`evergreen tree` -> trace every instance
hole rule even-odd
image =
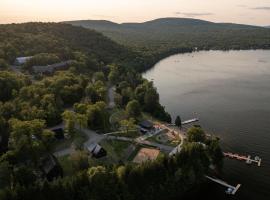
[[[177,116],[175,120],[175,124],[177,127],[182,128],[182,121],[180,117],[181,116]]]

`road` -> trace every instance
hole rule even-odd
[[[105,135],[99,134],[92,130],[85,128],[79,129],[77,125],[76,128],[77,129],[84,133],[88,138],[88,139],[83,145],[85,149],[92,144],[94,144],[98,143],[106,137]],[[74,147],[70,146],[70,147],[54,152],[54,155],[57,157],[59,157],[72,154],[75,150]],[[64,125],[58,125],[57,127],[61,127],[64,128]]]
[[[115,106],[115,101],[114,96],[115,90],[115,86],[110,86],[108,90],[108,102],[109,100],[108,104],[109,108],[114,108]]]

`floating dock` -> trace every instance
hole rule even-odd
[[[222,180],[215,178],[207,176],[204,176],[208,179],[223,186],[227,188],[228,189],[224,192],[227,194],[231,195],[235,195],[235,194],[238,190],[240,188],[241,184],[236,185],[238,186],[233,186],[229,184]]]
[[[256,155],[254,159],[252,159],[250,155],[246,156],[241,155],[228,152],[223,152],[223,154],[224,156],[232,159],[236,159],[240,161],[244,161],[247,163],[245,164],[249,164],[256,163],[260,168],[262,160],[262,159],[257,156]]]

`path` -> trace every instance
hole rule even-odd
[[[151,132],[149,132],[144,135],[137,138],[136,137],[136,141],[144,141],[151,137],[158,135],[160,133],[166,129],[158,129],[158,130]]]
[[[115,90],[115,86],[110,86],[108,90],[108,102],[109,100],[108,105],[109,108],[114,108],[115,106],[115,101],[114,96]]]
[[[183,133],[180,131],[178,127],[174,126],[172,127],[174,128],[169,128],[171,127],[164,125],[166,124],[161,124],[159,125],[165,129],[167,129],[171,132],[177,132],[179,137],[180,137],[181,141],[179,145],[172,149],[172,151],[170,151],[169,156],[172,156],[178,153],[180,153],[180,152],[182,148],[182,146],[184,142],[185,137]]]

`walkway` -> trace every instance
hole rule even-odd
[[[115,86],[111,86],[110,88],[109,86],[108,93],[108,99],[109,103],[108,101],[108,107],[112,109],[113,108],[115,107],[115,101],[114,96],[115,90]]]

